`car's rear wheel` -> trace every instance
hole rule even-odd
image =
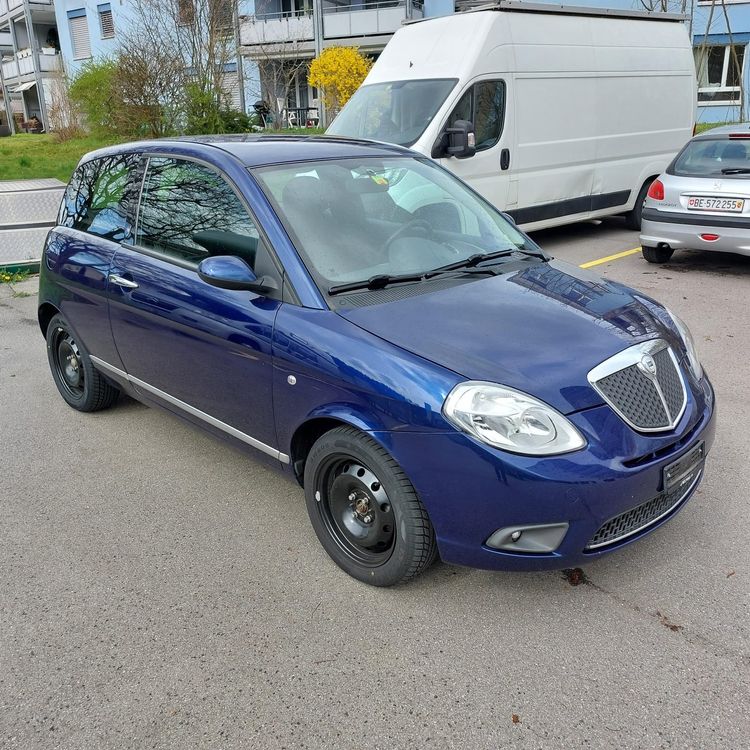
[[[650,263],[661,264],[669,261],[674,251],[671,248],[657,247],[658,248],[642,246],[642,254],[646,261]]]
[[[403,582],[419,574],[432,563],[436,555],[435,535],[427,514],[412,485],[395,460],[376,442],[354,428],[342,427],[326,433],[315,442],[306,460],[304,482],[307,507],[311,522],[320,542],[337,565],[354,578],[376,586],[388,586]]]
[[[63,399],[72,407],[80,411],[89,412],[100,410],[109,407],[117,398],[119,391],[112,385],[94,368],[87,351],[71,330],[66,320],[59,314],[53,317],[48,326],[46,335],[48,359],[54,381]]]

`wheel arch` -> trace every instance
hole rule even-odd
[[[54,316],[60,313],[59,309],[49,302],[45,302],[40,305],[38,309],[38,320],[42,335],[46,337],[49,324]]]
[[[305,464],[311,448],[318,439],[326,433],[339,427],[352,427],[373,437],[372,432],[379,428],[367,422],[363,417],[351,411],[347,412],[332,411],[328,413],[311,415],[294,430],[290,442],[290,462],[295,476],[300,485],[303,485]]]

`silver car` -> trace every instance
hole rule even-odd
[[[640,240],[644,258],[651,263],[667,263],[675,250],[686,249],[723,251],[750,256],[750,122],[713,129],[697,136],[688,142],[663,174],[651,184],[643,208]]]

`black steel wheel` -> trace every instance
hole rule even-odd
[[[107,381],[103,377],[94,367],[82,343],[77,340],[69,325],[61,315],[55,315],[47,327],[47,352],[52,375],[59,392],[65,401],[75,409],[86,412],[101,410],[111,405],[116,400],[119,390]]]
[[[645,246],[641,248],[644,259],[650,263],[660,264],[669,262],[674,252],[671,248],[657,247],[647,247]]]
[[[321,543],[333,560],[344,570],[355,578],[373,585],[388,586],[410,579],[426,568],[436,557],[436,543],[429,519],[410,482],[393,458],[377,443],[354,428],[341,427],[323,435],[312,448],[305,464],[305,495],[311,522]]]

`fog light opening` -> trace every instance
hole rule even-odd
[[[549,524],[541,524],[505,527],[497,530],[488,538],[485,545],[494,549],[519,553],[540,554],[555,552],[561,544],[570,525],[566,522]]]

